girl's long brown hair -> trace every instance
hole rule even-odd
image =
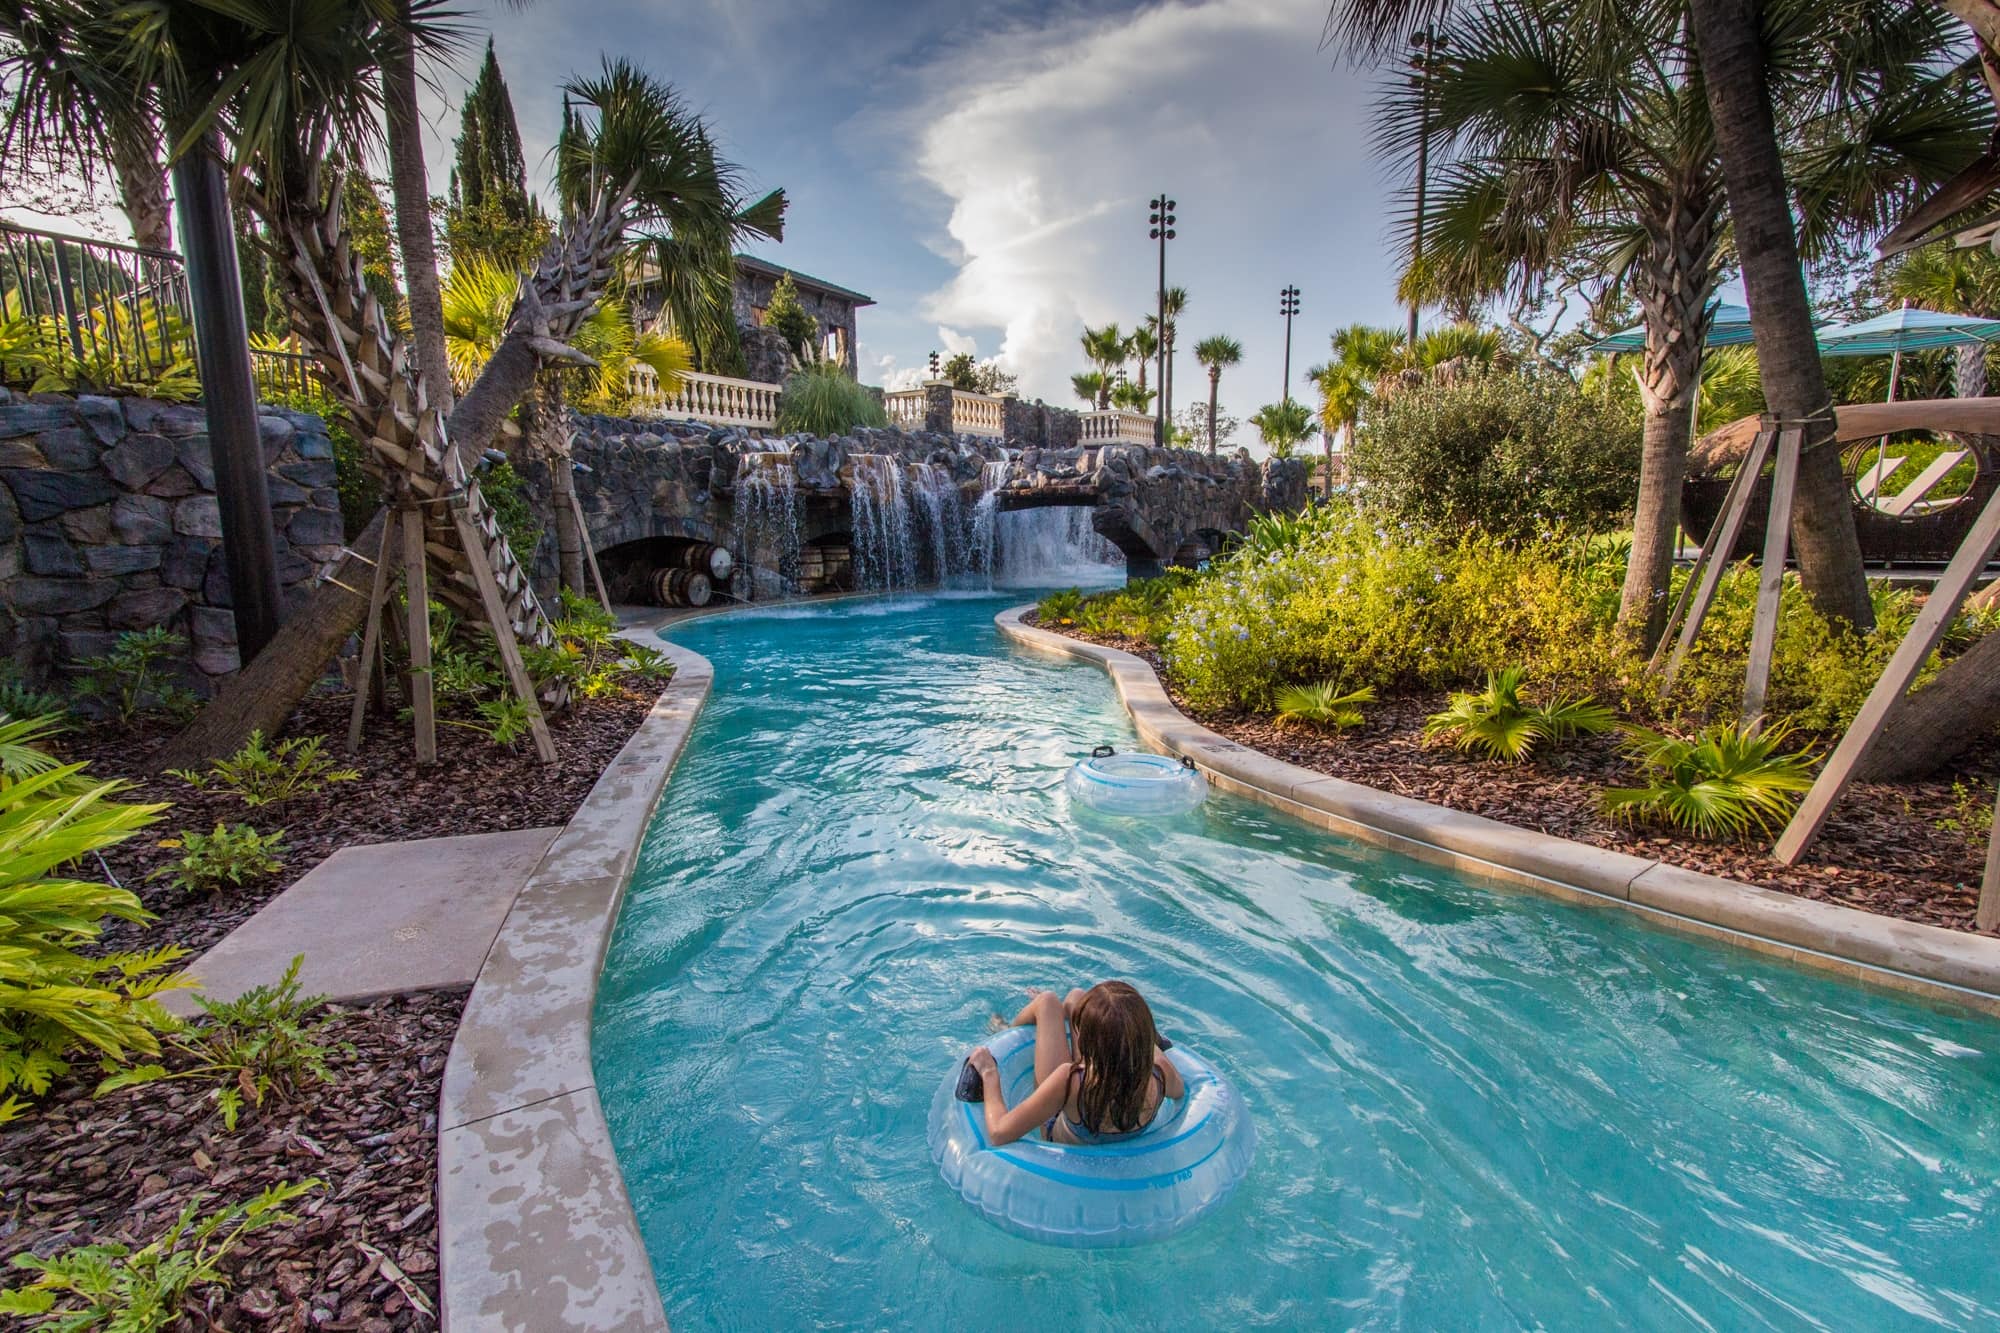
[[[1072,1021],[1075,1050],[1083,1072],[1077,1100],[1083,1126],[1094,1134],[1136,1128],[1143,1117],[1158,1036],[1150,1008],[1134,987],[1120,980],[1096,984],[1081,1001]]]

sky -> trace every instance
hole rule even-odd
[[[1246,355],[1221,381],[1223,412],[1242,417],[1282,395],[1284,343],[1278,291],[1289,282],[1302,290],[1291,361],[1293,396],[1316,402],[1303,371],[1326,358],[1328,334],[1349,322],[1400,324],[1387,236],[1390,184],[1368,150],[1369,76],[1319,48],[1325,0],[1171,0],[1160,4],[992,2],[977,9],[937,2],[863,4],[848,0],[574,0],[473,10],[471,22],[491,31],[520,122],[532,181],[543,175],[560,117],[559,79],[595,68],[606,51],[626,56],[681,89],[759,190],[782,185],[791,200],[784,243],[749,247],[770,260],[873,296],[858,318],[861,379],[901,383],[921,373],[932,350],[994,356],[1020,376],[1023,396],[1075,407],[1068,377],[1085,367],[1076,340],[1086,322],[1134,325],[1153,306],[1159,256],[1148,238],[1147,200],[1162,189],[1178,202],[1177,239],[1168,245],[1168,282],[1189,289],[1175,380],[1177,409],[1208,389],[1191,347],[1212,332],[1237,337]],[[426,133],[435,190],[442,192],[462,94],[481,53],[475,48],[435,77]]]
[[[782,185],[790,199],[785,241],[748,247],[771,261],[873,296],[858,318],[860,378],[879,385],[914,382],[933,351],[1000,358],[1026,397],[1076,407],[1068,377],[1085,368],[1077,338],[1086,323],[1135,326],[1153,306],[1159,253],[1148,237],[1148,198],[1163,190],[1179,204],[1166,280],[1189,290],[1175,377],[1177,409],[1207,394],[1192,346],[1215,332],[1238,338],[1246,354],[1221,380],[1222,412],[1242,419],[1283,393],[1285,336],[1278,291],[1289,283],[1302,290],[1290,361],[1292,396],[1315,403],[1305,370],[1327,358],[1330,331],[1355,321],[1400,326],[1388,232],[1392,185],[1368,149],[1373,76],[1318,46],[1327,0],[992,0],[974,10],[948,0],[539,0],[526,6],[463,0],[466,46],[450,63],[432,67],[423,101],[432,192],[444,194],[462,98],[490,32],[515,105],[534,187],[544,186],[561,109],[560,81],[619,54],[673,84],[707,119],[756,192]],[[117,234],[116,218],[53,223]]]

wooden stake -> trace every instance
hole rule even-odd
[[[419,766],[433,765],[437,759],[434,689],[430,643],[429,604],[423,514],[413,503],[401,506],[401,529],[407,608],[407,631],[409,642],[411,700],[414,714],[416,755]]]
[[[531,733],[538,756],[543,763],[555,762],[556,752],[530,678],[527,674],[501,593],[475,529],[463,506],[454,506],[451,512],[461,542],[468,554],[474,580],[477,584],[502,664],[515,695],[527,708]]]
[[[2000,493],[1996,493],[1987,503],[1849,727],[1772,851],[1776,860],[1795,865],[1813,842],[1830,810],[1858,768],[1887,729],[1888,722],[1989,561],[2000,548]],[[1990,850],[1982,905],[1995,895],[1993,854]]]
[[[1775,433],[1767,427],[1756,435],[1726,496],[1725,503],[1698,558],[1661,640],[1663,646],[1671,635],[1691,590],[1695,590],[1677,641],[1663,673],[1663,684],[1670,689],[1697,637],[1746,520],[1750,499]]]
[[[569,496],[569,502],[574,514],[581,543],[591,578],[594,582],[601,606],[607,614],[611,612],[611,605],[594,549],[594,545],[577,498],[573,490]]]
[[[1757,727],[1763,712],[1778,622],[1784,569],[1788,548],[1789,526],[1804,428],[1788,425],[1780,430],[1758,597],[1746,677],[1742,715],[1745,726]]]
[[[398,512],[392,509],[386,517],[373,572],[353,706],[347,738],[347,747],[350,753],[358,751],[362,738],[365,713],[369,702],[372,678],[378,673],[383,613],[388,589],[388,572],[396,545]]]
[[[1996,817],[1993,831],[1990,835],[1984,874],[1976,910],[1975,929],[1988,932],[2000,930],[2000,802],[1996,802]]]

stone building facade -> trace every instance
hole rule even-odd
[[[735,255],[734,301],[738,328],[762,330],[772,292],[780,278],[789,273],[803,307],[820,321],[820,348],[823,358],[841,364],[850,375],[857,374],[856,313],[860,307],[875,303],[865,295],[748,255]],[[783,379],[782,368],[777,375],[759,375],[750,351],[754,338],[746,332],[744,343],[746,359],[752,362],[751,377],[777,382]]]
[[[108,652],[122,632],[165,626],[189,644],[185,683],[204,695],[238,667],[236,637],[204,411],[199,404],[171,404],[144,398],[16,394],[0,388],[0,648],[37,687],[61,682],[73,663]],[[296,603],[319,568],[341,551],[343,533],[332,446],[322,421],[308,415],[264,407],[259,418],[280,580],[287,607]]]

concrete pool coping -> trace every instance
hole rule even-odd
[[[660,625],[682,617],[658,611],[620,629],[620,636],[667,653],[676,674],[540,861],[511,907],[477,974],[448,1057],[440,1093],[438,1188],[441,1326],[446,1329],[666,1330],[668,1320],[596,1092],[590,1050],[591,1016],[604,955],[652,813],[713,684],[708,659],[657,636]]]
[[[1003,610],[994,620],[1004,636],[1025,647],[1094,663],[1111,676],[1119,698],[1147,745],[1195,761],[1213,784],[1342,835],[1464,872],[1573,901],[1624,907],[1665,926],[1908,994],[2000,1015],[2000,939],[1911,922],[1808,899],[1570,840],[1371,788],[1276,759],[1201,726],[1178,709],[1144,658],[1022,623],[1033,604]]]

